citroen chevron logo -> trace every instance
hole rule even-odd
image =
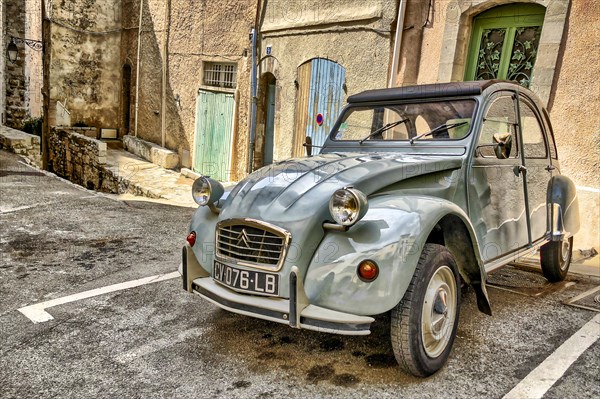
[[[238,238],[236,245],[239,246],[243,243],[246,248],[250,248],[250,239],[245,229],[241,229],[243,230],[239,233]]]

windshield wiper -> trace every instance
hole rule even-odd
[[[368,136],[358,142],[361,144],[365,141],[394,127],[402,123],[405,123],[409,121],[409,119],[403,119],[398,121],[389,123],[374,131],[369,134]]]
[[[462,126],[469,123],[466,121],[462,122],[461,122],[449,124],[443,124],[433,129],[428,132],[421,134],[410,139],[410,144],[411,144],[415,143],[413,142],[427,136],[434,134],[442,130],[449,130],[457,127]]]

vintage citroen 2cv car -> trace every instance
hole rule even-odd
[[[480,312],[492,314],[485,286],[487,273],[538,249],[544,277],[553,282],[564,279],[569,268],[574,234],[580,229],[575,184],[561,174],[550,119],[539,99],[532,92],[514,83],[498,81],[479,81],[372,90],[351,96],[318,155],[310,156],[312,146],[306,143],[308,156],[281,162],[256,171],[227,192],[219,182],[204,176],[195,181],[192,194],[199,206],[190,225],[181,268],[184,288],[228,311],[281,323],[297,328],[349,335],[369,334],[373,316],[391,311],[391,342],[397,361],[403,369],[417,376],[428,376],[442,367],[449,356],[458,325],[462,283],[473,286]]]

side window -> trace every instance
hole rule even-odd
[[[510,153],[508,158],[516,158],[518,154],[516,131],[515,127],[517,123],[514,100],[513,102],[512,96],[503,96],[493,101],[486,112],[477,146],[476,156],[481,157],[485,157],[496,158],[495,148],[498,142],[498,138],[510,134],[512,137],[512,144]]]
[[[525,158],[546,158],[547,156],[546,144],[543,136],[543,132],[538,119],[535,113],[529,104],[525,101],[521,101],[521,112],[523,143],[523,149]]]

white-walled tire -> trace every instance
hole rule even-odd
[[[459,316],[460,302],[460,278],[454,257],[444,246],[433,244],[426,244],[419,260],[411,282],[401,302],[391,312],[391,341],[396,359],[401,367],[406,371],[416,376],[423,377],[433,374],[443,366],[449,357],[456,334]]]

